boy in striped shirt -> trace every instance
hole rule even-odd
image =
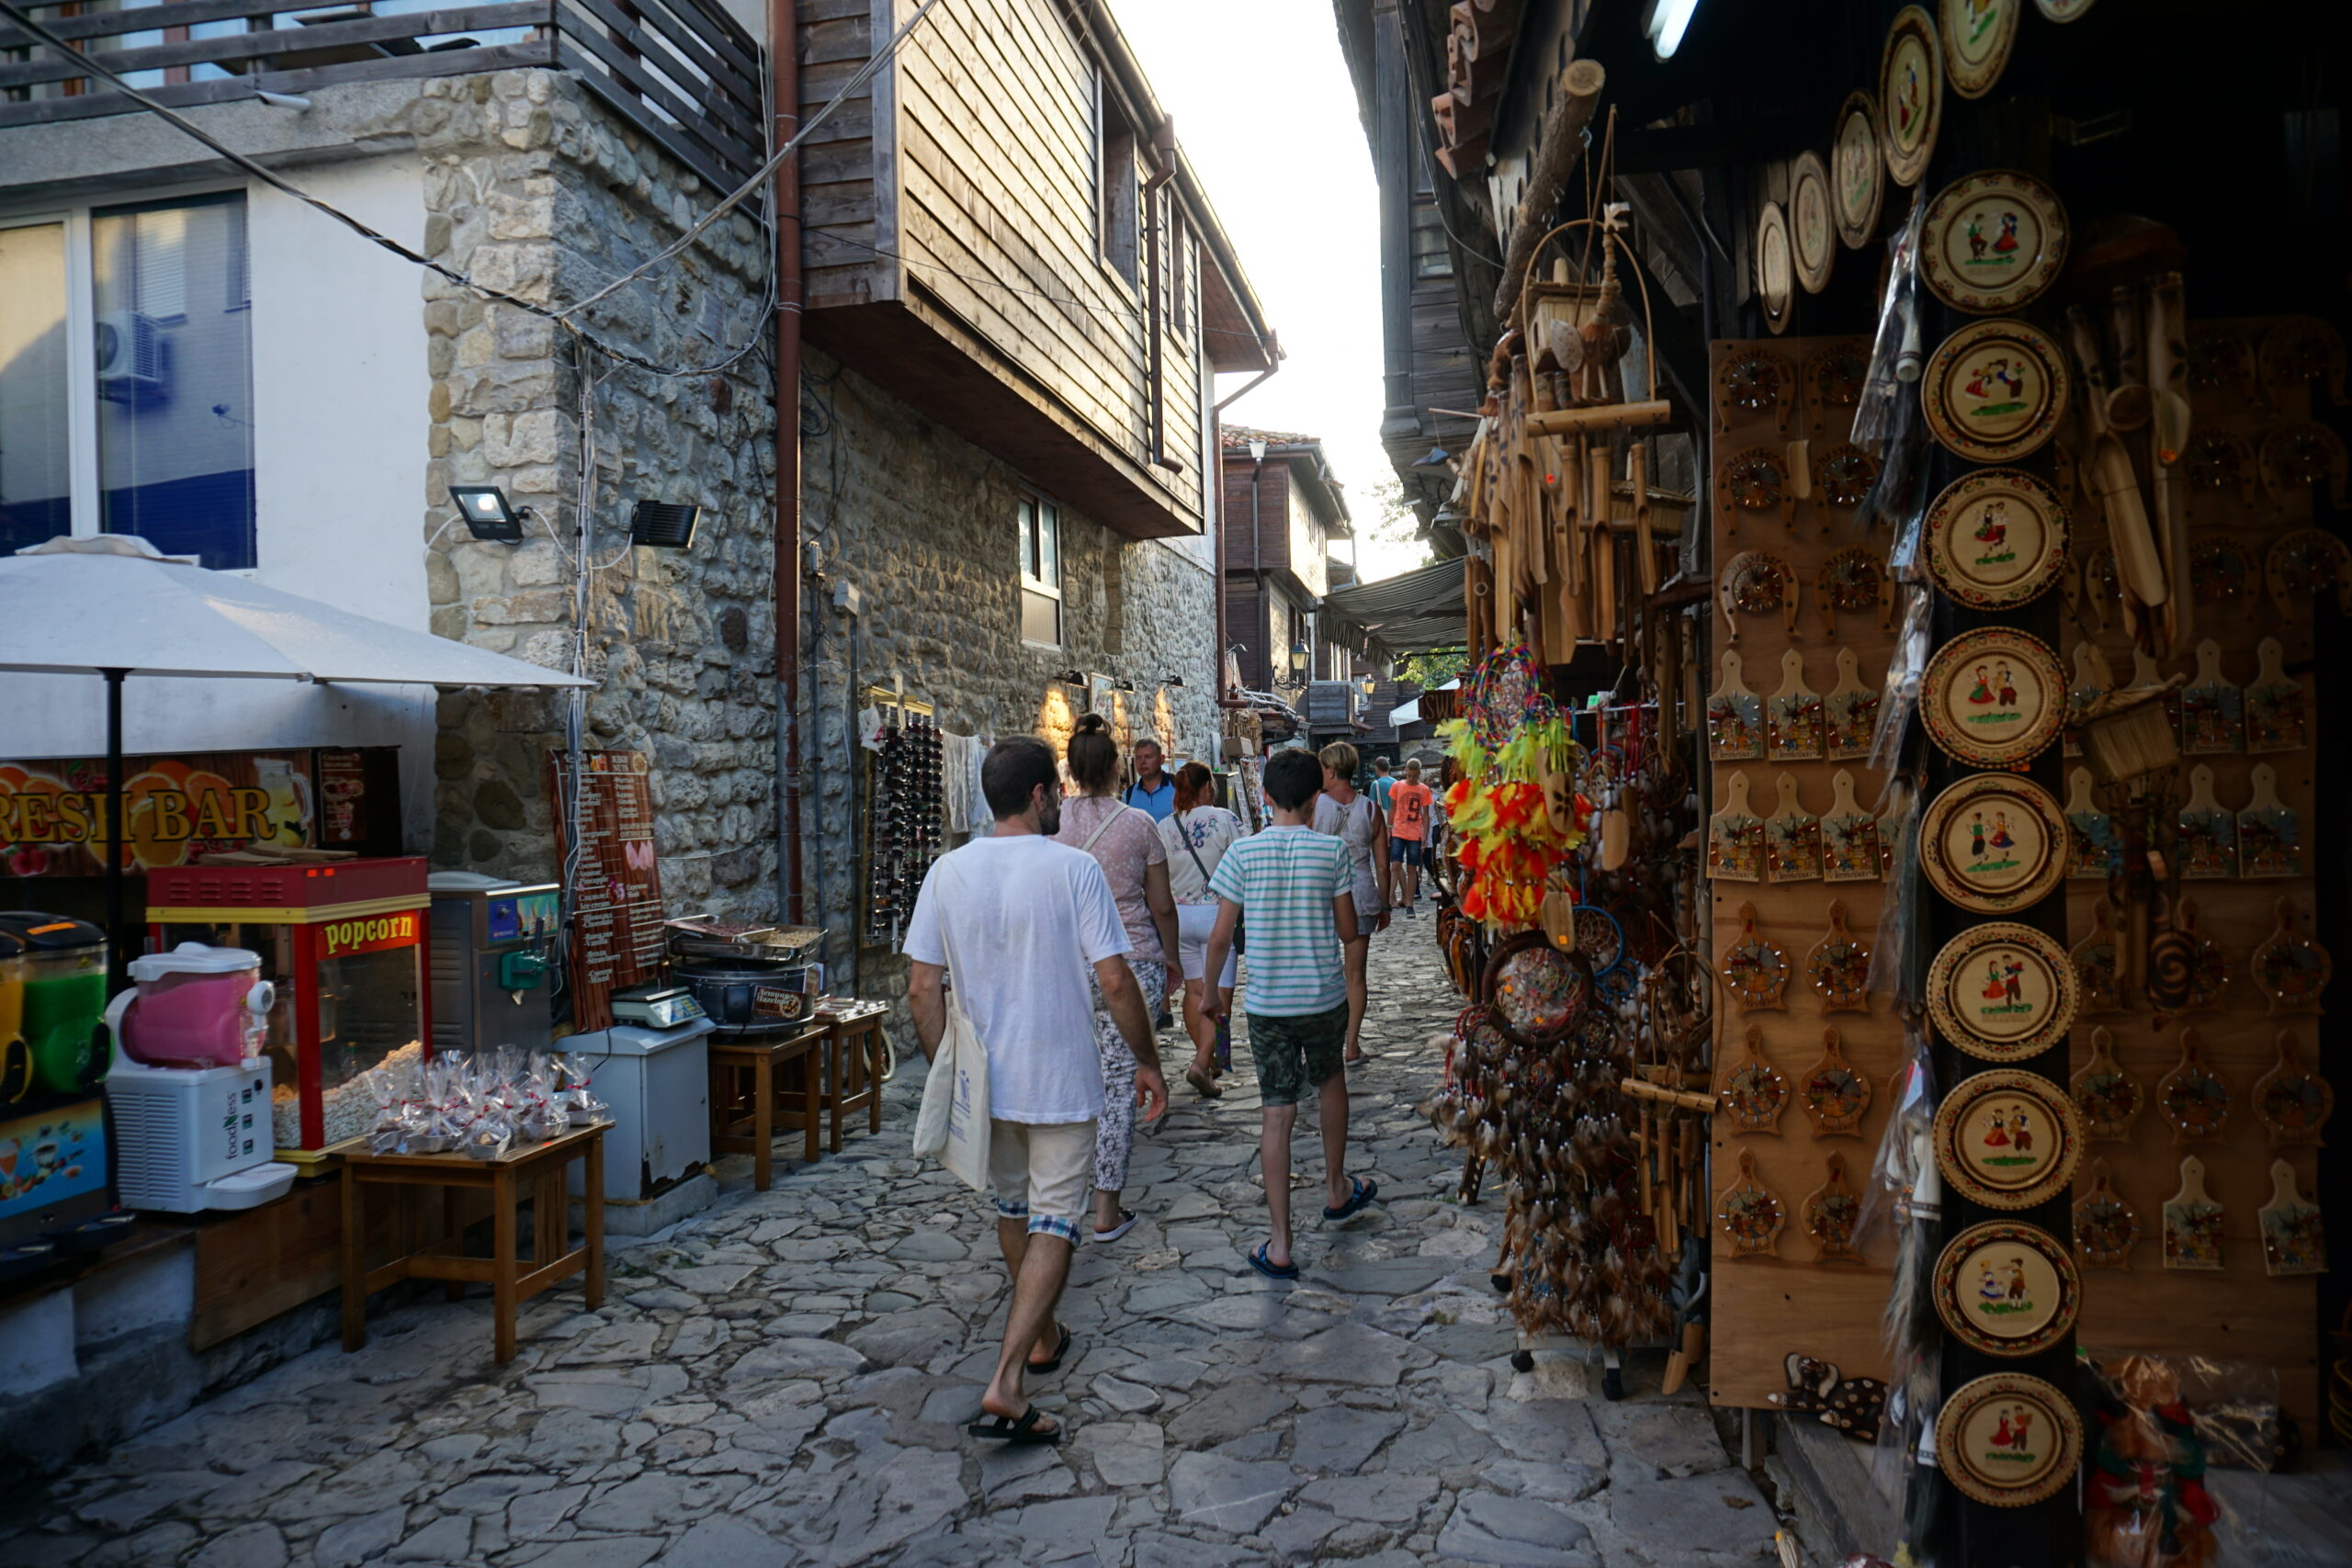
[[[1208,885],[1220,902],[1208,945],[1206,973],[1220,973],[1238,920],[1246,917],[1250,946],[1245,998],[1250,1051],[1257,1064],[1262,1105],[1261,1158],[1273,1235],[1250,1256],[1252,1268],[1272,1279],[1296,1280],[1290,1212],[1290,1141],[1299,1101],[1316,1092],[1327,1168],[1327,1221],[1345,1220],[1376,1198],[1376,1185],[1366,1179],[1350,1182],[1344,1168],[1349,1102],[1342,1061],[1349,1013],[1340,945],[1356,935],[1351,867],[1346,843],[1308,825],[1322,782],[1322,766],[1311,751],[1286,749],[1267,761],[1262,782],[1273,825],[1228,847]],[[1212,987],[1203,1008],[1216,1019],[1222,1003]]]

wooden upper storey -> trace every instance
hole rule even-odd
[[[1229,427],[1224,434],[1221,514],[1225,536],[1225,564],[1227,573],[1273,572],[1308,601],[1318,601],[1335,586],[1330,575],[1332,542],[1351,536],[1351,525],[1344,499],[1328,471],[1319,441]],[[1267,443],[1263,460],[1253,457],[1248,443],[1261,437]]]
[[[919,409],[1013,464],[1055,497],[1133,537],[1198,534],[1204,525],[1207,404],[1214,371],[1269,367],[1275,350],[1257,303],[1148,87],[1100,6],[1055,0],[960,0],[934,9],[865,89],[813,133],[802,154],[808,335]],[[911,0],[800,0],[802,114],[826,103],[913,10]]]

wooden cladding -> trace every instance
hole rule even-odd
[[[390,15],[375,15],[367,0],[344,7],[322,7],[314,0],[180,0],[94,13],[40,17],[41,25],[113,72],[184,76],[201,67],[226,73],[141,85],[141,91],[175,107],[250,98],[258,88],[296,95],[337,83],[447,75],[528,66],[569,68],[606,106],[718,189],[733,189],[763,162],[762,49],[714,0],[514,0]],[[76,60],[0,21],[0,128],[131,112],[140,106]]]

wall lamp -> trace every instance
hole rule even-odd
[[[1050,674],[1047,678],[1049,682],[1068,685],[1086,685],[1086,678],[1080,671],[1074,669],[1069,669]]]
[[[1121,692],[1134,692],[1136,688],[1135,681],[1130,678],[1121,678],[1112,682],[1113,689]]]
[[[1160,684],[1166,687],[1176,688],[1182,688],[1185,684],[1183,678],[1177,674],[1170,674],[1162,678]]]
[[[690,548],[700,510],[697,504],[640,500],[635,503],[630,523],[630,538],[633,545],[650,547],[682,549]]]
[[[522,520],[535,515],[530,508],[512,506],[500,486],[491,485],[450,485],[447,493],[476,540],[519,546],[523,539]]]

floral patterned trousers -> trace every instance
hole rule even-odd
[[[1125,1187],[1136,1128],[1135,1080],[1138,1064],[1096,988],[1094,999],[1097,1040],[1106,1099],[1103,1111],[1098,1121],[1094,1162],[1094,1187],[1102,1192],[1116,1192]],[[1164,960],[1143,960],[1129,953],[1127,961],[1141,989],[1147,1018],[1155,1015],[1165,993],[1166,967]]]

